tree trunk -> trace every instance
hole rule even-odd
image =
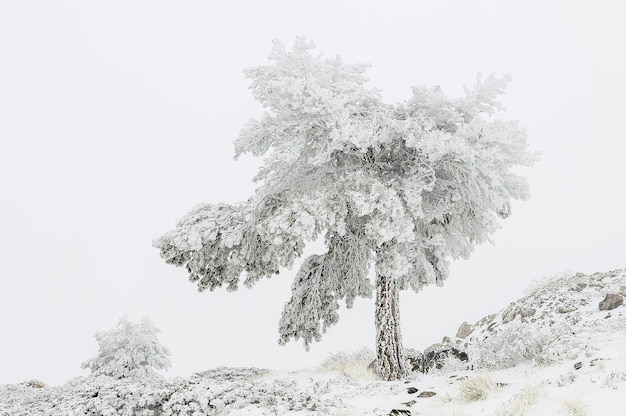
[[[376,363],[377,373],[379,377],[385,380],[395,380],[403,378],[407,375],[407,371],[403,349],[400,325],[399,296],[399,289],[396,279],[390,277],[382,276],[378,274],[376,278],[376,305],[375,310],[376,340],[376,347],[377,359]]]

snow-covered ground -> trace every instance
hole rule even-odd
[[[607,294],[626,295],[626,269],[607,273],[567,276],[541,283],[526,296],[501,311],[470,326],[471,333],[464,339],[452,337],[442,345],[453,345],[467,352],[470,360],[462,362],[451,359],[440,369],[424,374],[415,372],[405,380],[390,382],[379,381],[366,369],[372,356],[368,351],[335,354],[315,369],[279,373],[267,370],[222,368],[199,373],[188,379],[168,379],[156,378],[115,380],[106,376],[79,378],[59,387],[40,386],[36,383],[0,386],[0,415],[249,415],[429,415],[433,416],[510,415],[603,415],[626,415],[626,308],[623,304],[611,310],[600,310],[599,304]]]

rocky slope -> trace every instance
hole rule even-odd
[[[499,312],[485,317],[472,325],[462,324],[455,338],[447,341],[466,350],[470,357],[470,361],[476,367],[499,368],[512,366],[525,359],[533,360],[540,364],[554,362],[599,348],[614,338],[626,333],[626,309],[623,304],[626,293],[626,269],[589,275],[579,274],[554,278],[540,283],[525,296],[515,301]]]

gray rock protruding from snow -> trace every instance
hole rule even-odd
[[[623,305],[623,298],[620,294],[614,293],[608,293],[605,297],[599,304],[599,310],[612,310],[622,305]]]
[[[461,339],[465,339],[471,333],[472,329],[470,325],[466,322],[463,322],[460,326],[457,332],[456,337]]]

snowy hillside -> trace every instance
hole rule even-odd
[[[318,368],[290,373],[281,373],[258,369],[216,369],[199,373],[189,379],[133,378],[116,380],[106,376],[78,378],[60,387],[50,387],[34,382],[0,386],[0,415],[267,415],[430,415],[434,416],[509,415],[616,415],[626,415],[626,308],[620,302],[626,294],[626,269],[612,272],[564,277],[544,282],[503,310],[472,325],[463,325],[459,335],[465,338],[446,338],[442,344],[434,346],[435,351],[453,347],[468,354],[469,359],[463,362],[452,357],[443,363],[443,367],[424,374],[415,371],[407,380],[395,382],[379,382],[367,368],[373,356],[367,351],[333,355]],[[615,303],[600,305],[607,297]]]

